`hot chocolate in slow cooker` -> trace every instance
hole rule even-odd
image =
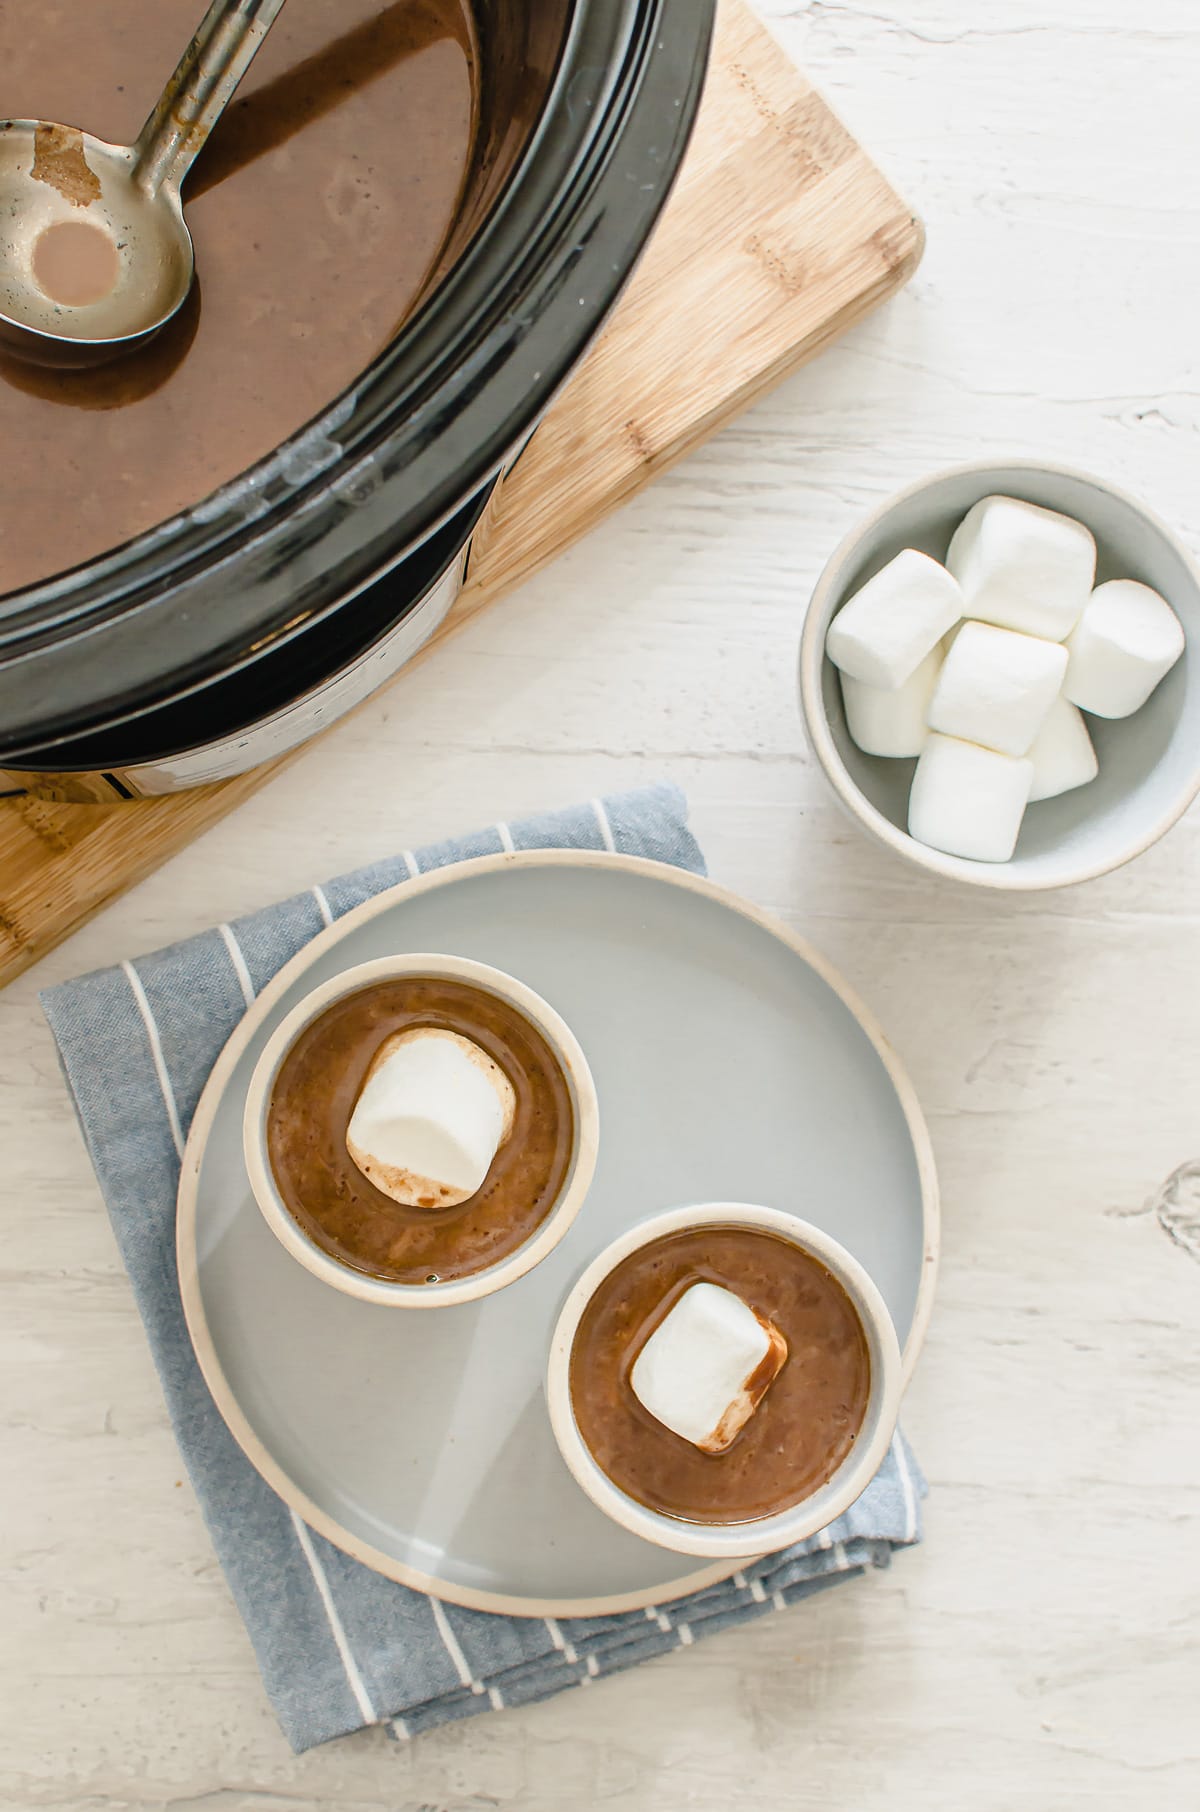
[[[0,422],[9,459],[0,498],[0,764],[15,771],[133,770],[137,790],[166,790],[235,772],[296,744],[376,687],[430,635],[454,599],[475,525],[498,474],[519,449],[620,293],[669,191],[696,111],[711,29],[711,0],[292,0],[194,170],[185,193],[199,280],[185,311],[149,348],[94,372],[52,372],[0,359]],[[50,9],[33,0],[9,0],[0,10],[0,110],[77,122],[115,141],[131,139],[196,20],[197,0],[79,0]]]

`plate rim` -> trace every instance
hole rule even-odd
[[[447,1581],[399,1561],[352,1534],[305,1494],[284,1471],[250,1424],[226,1378],[209,1331],[200,1286],[196,1236],[196,1211],[201,1166],[218,1108],[245,1047],[281,997],[318,960],[351,933],[401,902],[482,874],[518,869],[615,867],[648,880],[700,896],[767,932],[810,967],[841,1001],[875,1049],[897,1097],[913,1147],[922,1202],[922,1266],[911,1326],[902,1347],[902,1389],[907,1387],[925,1339],[932,1310],[940,1251],[940,1198],[932,1143],[912,1080],[875,1017],[831,963],[779,919],[719,883],[662,861],[610,851],[551,848],[542,850],[508,851],[454,862],[397,883],[343,914],[308,941],[263,987],[223,1047],[200,1095],[185,1142],[176,1201],[176,1258],[184,1319],[201,1374],[221,1417],[243,1453],[272,1490],[313,1530],[371,1570],[407,1587],[463,1608],[505,1615],[541,1618],[604,1616],[666,1604],[722,1582],[755,1563],[753,1557],[717,1561],[670,1582],[667,1587],[586,1598],[530,1598],[485,1591]]]

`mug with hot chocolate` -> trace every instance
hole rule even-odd
[[[397,1306],[447,1306],[491,1293],[525,1273],[559,1242],[584,1200],[596,1159],[598,1109],[588,1064],[573,1034],[553,1009],[515,979],[480,963],[439,955],[415,955],[359,965],[315,990],[283,1021],[261,1056],[249,1089],[244,1125],[245,1155],[255,1197],[275,1235],[313,1273],[353,1296]]]
[[[577,1482],[600,1509],[632,1533],[676,1552],[734,1558],[763,1553],[812,1535],[846,1510],[875,1474],[895,1430],[902,1368],[896,1334],[882,1296],[862,1266],[834,1238],[789,1212],[747,1204],[718,1203],[672,1210],[644,1221],[619,1238],[584,1271],[562,1310],[552,1341],[547,1382],[549,1412],[561,1453]]]

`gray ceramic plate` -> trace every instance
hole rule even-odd
[[[911,1086],[872,1020],[815,953],[733,895],[667,867],[623,857],[563,851],[487,857],[419,878],[353,911],[310,944],[261,995],[220,1058],[198,1108],[183,1165],[177,1246],[185,1314],[205,1377],[234,1435],[270,1485],[318,1531],[379,1572],[462,1605],[534,1615],[590,1615],[664,1601],[729,1574],[728,1562],[702,1568],[619,1530],[582,1495],[556,1451],[545,1408],[542,1379],[553,1320],[574,1278],[618,1232],[656,1210],[693,1201],[750,1200],[793,1210],[832,1232],[871,1271],[892,1313],[911,1372],[930,1309],[938,1239],[936,1182],[928,1138]],[[273,1027],[307,990],[349,965],[407,948],[441,950],[493,963],[529,983],[564,1015],[589,1055],[600,1098],[600,1156],[591,1194],[566,1238],[532,1274],[482,1302],[425,1314],[363,1304],[330,1289],[300,1266],[273,1237],[252,1199],[241,1156],[241,1112],[251,1069]]]

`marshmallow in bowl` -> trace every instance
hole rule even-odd
[[[1091,782],[1098,774],[1098,760],[1085,721],[1076,706],[1059,696],[1054,702],[1029,752],[1029,757],[1034,769],[1033,783],[1029,798],[1030,803],[1052,798]]]
[[[903,685],[962,615],[962,600],[958,585],[943,566],[925,554],[911,548],[902,551],[845,603],[827,631],[826,651],[831,662],[845,674],[865,684],[891,691]]]
[[[630,1372],[631,1389],[651,1416],[707,1454],[721,1454],[731,1445],[758,1406],[788,1356],[783,1334],[734,1292],[719,1285],[698,1281],[685,1291],[642,1347]]]
[[[970,509],[950,540],[945,565],[961,584],[965,616],[1011,630],[1057,642],[1064,640],[1080,618],[1094,584],[1097,545],[1086,526],[1059,513],[1012,498],[991,495]]]
[[[1012,856],[1034,778],[1033,762],[945,735],[931,734],[918,760],[909,800],[908,827],[913,838],[945,853],[982,862],[1005,862]]]
[[[1184,651],[1185,638],[1182,626],[1168,602],[1149,587],[1134,580],[1113,580],[1096,587],[1068,643],[1070,659],[1064,695],[1075,705],[1104,718],[1122,718],[1139,709]]]
[[[1014,757],[1026,755],[1061,689],[1067,668],[1067,650],[1059,643],[970,620],[961,627],[944,662],[928,711],[929,728],[939,733],[968,740]]]
[[[847,673],[839,674],[847,725],[855,744],[866,753],[888,758],[904,758],[918,755],[928,736],[928,709],[941,668],[943,644],[939,644],[919,665],[901,686],[891,690],[865,685]]]
[[[910,788],[907,827],[911,838],[949,854],[980,862],[1006,862],[1014,853],[1025,807],[1087,786],[1098,774],[1098,759],[1082,712],[1116,719],[1137,712],[1185,649],[1185,630],[1167,600],[1142,583],[1120,578],[1094,587],[1097,547],[1089,528],[1058,512],[998,494],[975,503],[951,535],[944,573],[958,581],[961,612],[915,665],[909,665],[917,644],[926,645],[934,620],[931,560],[906,548],[836,613],[826,632],[826,655],[839,670],[848,735],[866,756],[919,759]]]
[[[426,1208],[447,1208],[467,1200],[481,1188],[499,1147],[512,1131],[516,1092],[501,1068],[476,1044],[459,1034],[436,1027],[417,1027],[386,1038],[373,1060],[347,1126],[346,1145],[351,1159],[374,1186],[402,1205]]]

